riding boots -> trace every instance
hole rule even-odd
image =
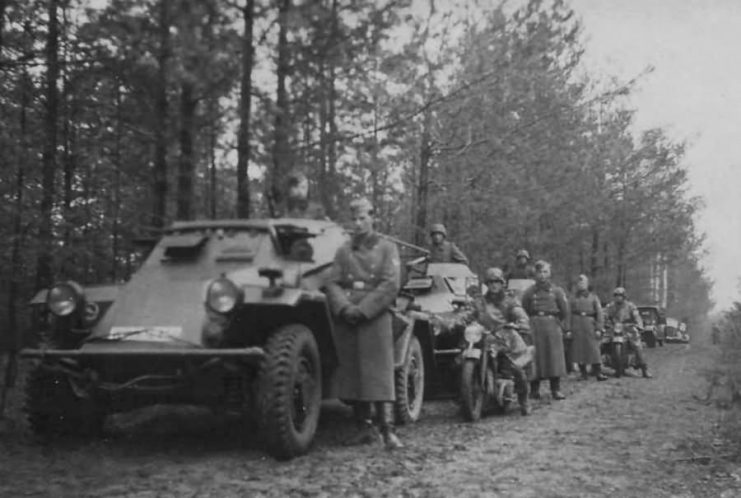
[[[551,396],[553,400],[562,400],[566,397],[561,393],[560,388],[560,377],[551,377],[550,380]]]
[[[394,419],[394,406],[392,402],[376,402],[376,409],[378,416],[382,439],[387,450],[392,450],[404,447],[395,432]]]

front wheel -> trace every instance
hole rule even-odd
[[[321,366],[318,348],[312,332],[305,326],[300,324],[290,324],[279,328],[270,336],[265,347],[265,358],[261,367],[258,386],[259,426],[268,452],[279,459],[289,459],[307,452],[313,440],[318,423],[322,393],[321,388]]]
[[[613,343],[612,348],[612,357],[611,362],[612,362],[616,377],[620,378],[623,376],[625,367],[622,356],[623,356],[623,344],[619,343]]]
[[[396,397],[395,406],[397,423],[404,424],[415,422],[419,417],[421,413],[423,402],[425,382],[424,359],[422,349],[419,340],[412,335],[403,365],[395,373],[395,393]]]
[[[481,365],[479,361],[473,360],[466,360],[463,364],[461,374],[461,381],[460,392],[462,412],[464,417],[467,421],[473,422],[478,421],[481,417],[484,401],[485,392],[480,380],[480,371]]]

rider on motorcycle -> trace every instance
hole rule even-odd
[[[530,411],[528,400],[529,388],[526,374],[524,369],[529,348],[520,333],[529,336],[530,331],[529,320],[527,315],[516,298],[506,293],[504,274],[500,268],[488,268],[485,273],[486,294],[474,296],[472,318],[491,331],[501,358],[505,361],[499,361],[499,369],[501,373],[512,377],[520,406],[520,411],[523,416],[528,415]]]
[[[640,366],[644,378],[651,378],[652,376],[648,369],[643,352],[643,346],[641,341],[640,334],[633,326],[637,326],[639,329],[643,329],[643,322],[639,312],[635,304],[628,300],[625,288],[621,287],[617,287],[613,293],[614,300],[608,304],[605,310],[605,321],[611,331],[614,327],[614,324],[619,323],[625,324],[631,332],[627,334],[628,343],[634,352]]]

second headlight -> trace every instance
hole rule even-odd
[[[213,311],[224,314],[233,311],[240,299],[241,293],[236,284],[226,277],[220,277],[211,282],[208,287],[206,297],[206,305]]]

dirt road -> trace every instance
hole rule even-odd
[[[148,419],[126,428],[127,417],[114,417],[111,429],[120,434],[95,443],[59,443],[45,447],[24,442],[10,424],[0,436],[0,496],[140,497],[199,496],[493,496],[532,497],[581,496],[650,497],[741,496],[741,465],[709,459],[718,452],[716,424],[721,412],[713,405],[702,403],[707,383],[699,373],[718,357],[715,348],[692,345],[672,345],[647,351],[656,378],[648,381],[638,377],[582,382],[572,378],[565,382],[566,400],[551,403],[547,398],[537,404],[531,417],[523,418],[514,410],[505,417],[490,417],[477,424],[462,423],[452,401],[428,402],[421,423],[399,429],[406,448],[390,454],[379,447],[346,448],[340,443],[352,430],[347,409],[335,406],[325,408],[315,447],[309,455],[286,463],[277,463],[254,448],[247,448],[214,417],[198,411],[159,410],[149,414]]]

